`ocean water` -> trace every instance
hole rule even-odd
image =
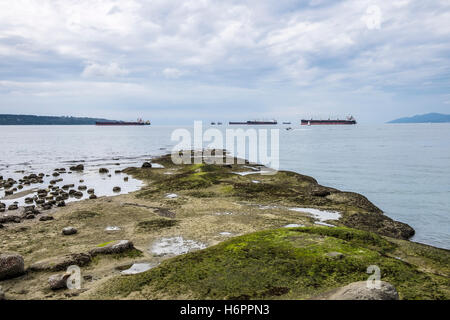
[[[280,169],[293,171],[312,176],[321,184],[347,191],[361,193],[392,218],[409,224],[417,231],[413,241],[450,249],[450,124],[385,124],[381,125],[325,126],[302,127],[298,125],[290,125],[294,130],[285,130],[286,126],[270,127],[280,129]],[[63,184],[84,179],[88,187],[94,187],[98,196],[114,194],[111,189],[113,185],[121,185],[122,193],[137,190],[142,184],[138,181],[130,178],[127,184],[123,184],[123,174],[114,174],[115,170],[138,165],[154,156],[169,152],[176,143],[171,140],[171,133],[178,127],[162,126],[121,127],[72,126],[0,126],[0,175],[17,179],[28,173],[51,173],[55,168],[68,167],[82,162],[86,168],[85,172],[64,176]],[[107,167],[111,172],[111,177],[98,174],[98,167]],[[47,177],[44,186],[47,182],[54,177]]]

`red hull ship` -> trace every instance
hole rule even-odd
[[[301,121],[301,125],[353,125],[357,124],[356,119],[352,116],[350,117],[349,117],[345,120],[338,120],[340,119],[332,120],[331,119],[325,120],[316,120],[312,119],[308,120],[302,119]]]

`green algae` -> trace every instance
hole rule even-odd
[[[314,228],[287,228],[262,231],[234,238],[209,248],[179,256],[165,261],[158,267],[141,274],[111,279],[97,293],[104,297],[125,297],[134,292],[139,292],[142,297],[149,299],[161,297],[174,298],[180,295],[186,295],[194,299],[306,299],[311,298],[322,292],[356,281],[366,280],[369,276],[366,272],[368,266],[377,265],[381,271],[381,280],[387,281],[396,286],[402,299],[448,299],[448,278],[422,272],[415,265],[384,255],[396,249],[396,245],[378,236],[367,232],[345,228],[312,227]],[[333,259],[328,256],[328,252],[339,252],[343,254],[343,259]]]

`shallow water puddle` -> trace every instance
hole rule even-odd
[[[121,229],[120,227],[114,226],[107,226],[105,229],[105,231],[120,231]]]
[[[325,221],[330,220],[338,220],[341,216],[340,212],[334,211],[330,211],[311,208],[292,208],[288,209],[291,211],[302,212],[311,214],[311,215],[322,223]]]
[[[219,234],[222,236],[230,236],[233,234],[229,232],[220,232]]]
[[[203,243],[192,240],[185,240],[183,237],[179,236],[177,237],[167,238],[163,238],[158,240],[154,242],[150,250],[154,254],[159,256],[172,255],[179,255],[187,253],[196,250],[205,249],[207,246]]]
[[[168,194],[167,193],[166,198],[176,198],[179,196],[177,194],[171,193],[172,194]]]
[[[216,212],[215,215],[231,215],[234,213],[230,212]]]
[[[125,275],[129,275],[142,273],[147,271],[157,266],[157,264],[143,263],[134,263],[129,269],[121,271],[121,274]]]
[[[304,225],[300,224],[289,224],[282,227],[287,228],[293,228],[300,227],[304,227]]]

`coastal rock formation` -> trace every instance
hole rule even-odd
[[[317,298],[321,300],[398,300],[399,298],[398,292],[394,286],[388,282],[380,281],[380,288],[369,288],[366,281],[361,281],[359,282],[355,282],[343,287],[336,289],[324,294]]]
[[[128,240],[120,240],[118,241],[113,241],[102,245],[90,250],[90,254],[93,256],[100,254],[112,254],[125,252],[134,249],[134,246],[132,242]]]
[[[90,263],[92,258],[91,255],[83,253],[77,253],[73,254],[69,254],[62,256],[54,257],[37,262],[31,265],[29,269],[32,271],[61,271],[66,270],[68,266],[75,265],[81,267],[86,265]]]
[[[10,253],[0,254],[0,280],[8,279],[16,277],[21,275],[25,272],[24,267],[24,260],[22,256],[18,254]]]
[[[6,300],[5,293],[4,293],[2,288],[0,285],[0,302],[2,300]]]
[[[414,229],[408,225],[404,223],[394,220],[382,214],[364,213],[356,213],[351,215],[345,216],[340,220],[344,225],[352,228],[356,228],[364,230],[369,231],[375,232],[382,235],[400,239],[408,239],[412,237],[415,233]]]

